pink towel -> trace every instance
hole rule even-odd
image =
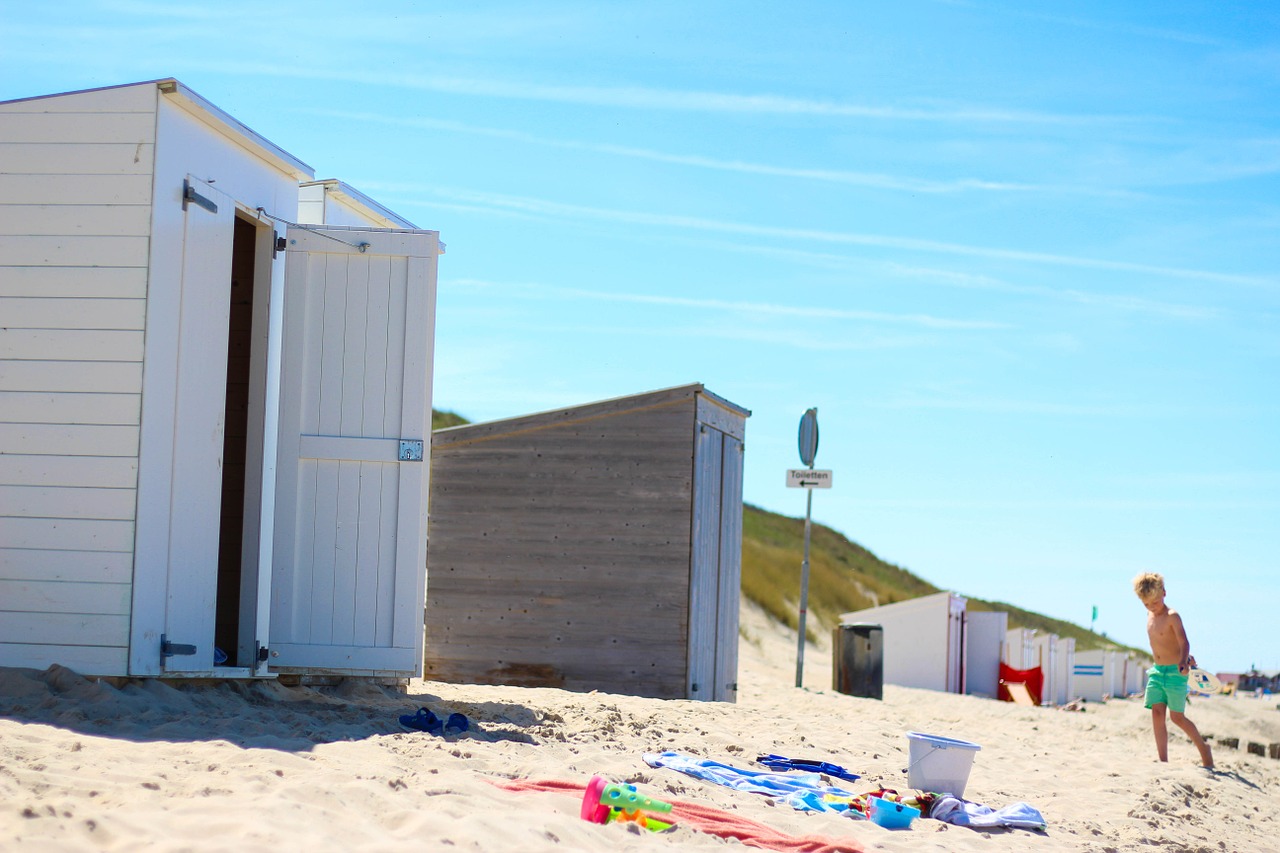
[[[815,835],[791,836],[766,825],[713,807],[686,801],[671,801],[673,806],[670,816],[675,822],[693,829],[721,837],[737,839],[744,844],[759,848],[787,853],[864,853],[863,848],[850,841]],[[581,796],[585,791],[585,784],[558,780],[489,780],[499,788],[519,792],[561,792]]]

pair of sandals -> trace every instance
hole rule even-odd
[[[469,719],[461,713],[452,713],[446,720],[442,720],[426,707],[422,707],[413,715],[400,715],[399,722],[406,731],[416,731],[439,736],[450,734],[458,734],[468,731],[470,727]]]

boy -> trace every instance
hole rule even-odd
[[[1152,721],[1158,756],[1161,762],[1168,762],[1168,736],[1165,718],[1166,709],[1172,721],[1188,735],[1199,751],[1204,767],[1211,770],[1214,766],[1210,748],[1194,724],[1184,714],[1188,690],[1188,674],[1195,665],[1195,660],[1189,653],[1189,645],[1180,616],[1165,603],[1165,590],[1163,576],[1148,572],[1134,578],[1134,590],[1148,610],[1147,628],[1155,665],[1148,673],[1144,706],[1152,710]]]

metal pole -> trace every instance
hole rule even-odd
[[[811,524],[811,512],[813,489],[809,488],[807,492],[806,512],[804,534],[804,550],[801,571],[801,585],[799,610],[798,645],[796,671],[796,688],[802,687],[804,652],[805,646],[809,569],[810,538]]]

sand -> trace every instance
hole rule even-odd
[[[366,684],[289,688],[271,682],[177,685],[155,681],[101,683],[65,670],[0,670],[0,850],[258,851],[403,850],[557,851],[744,850],[752,848],[683,826],[662,835],[579,820],[577,796],[560,792],[520,793],[499,789],[490,781],[522,779],[584,783],[594,774],[637,784],[646,795],[710,805],[792,836],[821,836],[870,851],[1280,851],[1280,760],[1246,753],[1246,742],[1280,743],[1280,715],[1276,698],[1216,697],[1194,700],[1187,713],[1208,736],[1240,738],[1238,751],[1217,745],[1217,773],[1196,767],[1196,750],[1180,732],[1171,732],[1170,763],[1156,762],[1148,712],[1134,698],[1087,705],[1084,713],[1037,708],[886,685],[883,702],[831,692],[829,652],[808,648],[804,690],[794,686],[794,639],[744,603],[737,704],[666,701],[555,690],[410,682],[407,693]],[[755,755],[767,752],[832,761],[863,775],[852,789],[906,788],[907,732],[916,730],[979,742],[965,797],[995,807],[1026,801],[1044,815],[1048,831],[976,830],[923,819],[897,832],[831,813],[802,813],[756,794],[743,793],[643,763],[642,753],[673,750],[757,770]],[[472,732],[444,737],[402,732],[396,717],[424,705],[441,715],[461,711],[474,722]]]

